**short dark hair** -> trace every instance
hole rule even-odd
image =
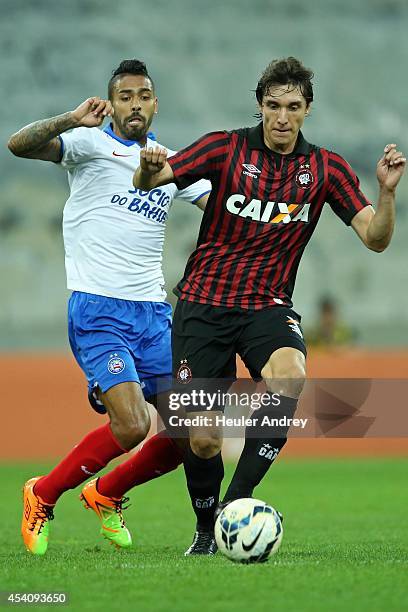
[[[113,88],[115,83],[119,78],[125,74],[140,75],[144,76],[149,79],[152,85],[154,91],[154,83],[148,72],[145,62],[135,59],[131,59],[129,60],[123,60],[120,64],[116,69],[112,71],[112,75],[109,81],[108,86],[108,95],[109,99],[112,99]]]
[[[270,88],[275,85],[292,85],[299,88],[308,106],[313,100],[313,89],[312,80],[314,76],[313,71],[307,68],[297,59],[291,56],[290,57],[274,60],[267,66],[258,82],[256,90],[256,97],[259,104],[262,104],[263,97],[267,94]]]

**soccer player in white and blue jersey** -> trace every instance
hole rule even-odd
[[[72,291],[68,308],[70,344],[75,357],[87,378],[91,402],[98,411],[108,413],[110,422],[90,433],[46,476],[32,478],[25,484],[22,535],[27,550],[38,555],[45,554],[48,544],[49,520],[53,518],[53,507],[62,493],[75,487],[106,466],[108,462],[133,448],[145,438],[149,430],[150,420],[146,398],[153,402],[157,392],[157,380],[168,377],[170,387],[172,370],[170,337],[171,307],[167,302],[161,263],[166,219],[174,197],[204,206],[212,184],[203,180],[181,191],[173,183],[147,192],[132,188],[132,176],[139,163],[141,147],[155,144],[149,129],[158,107],[154,86],[144,63],[137,60],[125,60],[114,72],[109,82],[108,99],[88,98],[73,111],[28,125],[10,138],[9,149],[17,156],[60,163],[68,172],[70,195],[64,210],[63,228],[68,289]],[[82,501],[97,512],[102,522],[102,533],[120,547],[131,546],[131,537],[123,522],[121,496],[104,495],[94,479],[83,488]],[[163,455],[164,471],[172,469],[182,461],[174,447],[174,442],[156,436],[156,450]],[[120,487],[125,491],[136,483],[132,477],[132,465],[126,465]],[[113,119],[104,130],[99,129],[107,115]],[[112,492],[112,481],[105,485]],[[114,485],[117,474],[111,476]]]

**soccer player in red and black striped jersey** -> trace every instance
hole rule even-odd
[[[360,189],[357,175],[340,155],[307,142],[300,130],[313,101],[312,72],[293,57],[272,61],[261,76],[255,91],[262,120],[256,127],[208,133],[167,161],[165,151],[150,148],[141,153],[141,163],[134,176],[134,187],[148,190],[172,181],[181,189],[201,178],[209,178],[213,187],[202,221],[196,249],[189,258],[184,275],[175,291],[179,298],[173,321],[173,369],[177,381],[194,383],[195,379],[234,379],[236,354],[240,355],[254,378],[263,378],[271,395],[278,392],[280,399],[279,407],[271,405],[258,411],[258,418],[265,415],[293,417],[304,382],[306,352],[299,316],[292,308],[292,296],[297,271],[303,252],[315,229],[326,201],[344,224],[352,227],[365,246],[379,253],[388,246],[393,232],[395,212],[395,190],[405,168],[406,159],[394,144],[388,144],[377,166],[379,194],[375,211]],[[223,471],[220,436],[190,430],[190,446],[185,461],[187,483],[197,517],[197,533],[188,554],[213,552],[213,512],[218,500]],[[285,443],[287,427],[274,432],[261,430],[255,438],[248,434],[234,475],[224,498],[224,503],[240,497],[250,497]],[[191,407],[191,417],[197,414],[197,407]]]

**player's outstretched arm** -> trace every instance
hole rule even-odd
[[[353,228],[367,247],[372,250],[378,252],[382,252],[390,243],[395,223],[395,195],[397,186],[404,172],[406,164],[406,159],[402,153],[396,150],[396,144],[388,144],[384,150],[384,154],[377,164],[377,178],[379,185],[379,196],[375,213],[371,207],[366,208],[361,211],[353,218],[352,223]]]
[[[156,187],[173,182],[174,178],[173,170],[167,162],[167,150],[159,147],[154,148],[150,147],[141,149],[140,158],[140,165],[134,173],[133,182],[134,187],[142,190],[149,191]]]
[[[98,97],[92,97],[84,101],[74,110],[52,118],[42,120],[29,124],[11,136],[8,142],[8,148],[15,156],[58,162],[61,156],[61,144],[58,135],[70,129],[82,126],[87,127],[99,127],[107,115],[112,115],[112,107],[110,101],[102,100]]]

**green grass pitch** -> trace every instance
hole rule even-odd
[[[60,499],[52,525],[49,549],[45,558],[36,558],[26,553],[20,540],[21,486],[26,478],[43,473],[50,466],[0,465],[1,485],[1,541],[0,590],[24,592],[66,591],[70,599],[68,610],[107,610],[151,612],[188,612],[201,609],[206,612],[279,611],[285,612],[400,611],[408,608],[408,514],[407,459],[367,460],[281,460],[272,467],[256,494],[284,512],[284,537],[281,549],[266,565],[234,565],[219,554],[213,558],[183,558],[183,551],[190,544],[194,523],[185,490],[183,470],[179,470],[138,488],[131,493],[131,506],[126,512],[127,523],[134,537],[134,547],[128,551],[117,551],[98,536],[98,522],[94,514],[83,509],[78,499],[78,491],[70,491]]]

